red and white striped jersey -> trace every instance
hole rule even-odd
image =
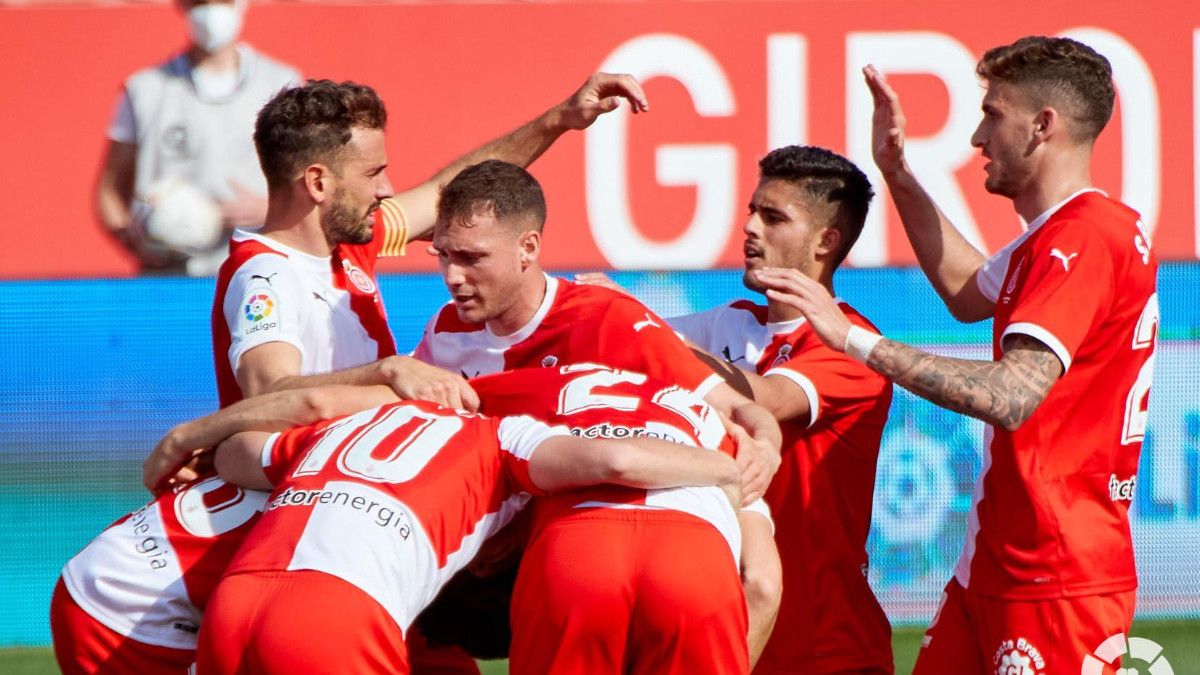
[[[668,319],[673,327],[697,345],[737,367],[760,375],[785,377],[797,385],[809,401],[810,415],[783,423],[782,463],[764,497],[777,521],[776,539],[782,560],[784,593],[774,632],[755,670],[765,673],[795,672],[800,663],[824,673],[887,666],[891,663],[890,624],[869,585],[867,545],[878,456],[893,391],[887,379],[846,355],[828,348],[803,318],[782,322],[768,322],[766,307],[742,299],[704,312]],[[851,323],[874,332],[878,329],[846,303],[838,304]]]
[[[388,327],[385,309],[374,275],[378,256],[402,254],[406,236],[403,213],[391,199],[384,199],[376,212],[372,242],[360,245],[339,243],[330,257],[318,257],[287,247],[271,238],[239,229],[231,236],[230,253],[218,272],[212,315],[213,348],[220,405],[224,407],[244,398],[235,376],[241,356],[254,347],[271,342],[283,342],[293,345],[301,354],[300,375],[319,374],[359,366],[396,353],[394,339]]]
[[[464,375],[469,378],[520,368],[552,367],[580,363],[589,363],[646,374],[650,378],[679,385],[702,396],[722,381],[690,351],[665,322],[636,300],[622,293],[605,288],[579,284],[547,276],[546,295],[534,316],[527,325],[511,335],[497,337],[483,324],[467,324],[460,319],[452,302],[431,319],[413,356],[421,360]]]
[[[264,471],[277,487],[268,500],[265,513],[230,566],[228,574],[251,571],[317,570],[354,584],[380,603],[404,631],[451,577],[475,556],[483,542],[506,524],[537,490],[529,478],[527,463],[537,447],[547,438],[568,433],[565,428],[553,428],[527,417],[491,418],[463,414],[421,401],[391,404],[315,425],[300,427],[270,436],[263,449]]]
[[[1157,263],[1148,232],[1135,211],[1095,190],[1079,192],[1031,222],[1026,234],[989,261],[979,275],[979,288],[996,302],[993,330],[995,359],[1003,357],[1002,342],[1010,334],[1028,335],[1053,350],[1065,371],[1030,418],[1014,432],[987,426],[982,471],[977,481],[964,551],[954,575],[965,588],[988,595],[1020,599],[1038,599],[1128,591],[1137,586],[1128,512],[1133,499],[1138,459],[1145,433],[1159,314],[1156,286]]]
[[[593,364],[577,364],[553,368],[524,368],[472,379],[471,384],[481,398],[481,411],[490,415],[528,415],[549,423],[568,427],[574,436],[603,439],[655,438],[691,446],[717,449],[732,456],[734,448],[717,414],[699,397],[682,388],[630,371],[616,370]],[[733,510],[723,492],[717,487],[692,487],[650,490],[608,485],[578,489],[535,499],[534,528],[584,508],[637,509],[666,509],[688,513],[713,525],[728,541],[736,561],[740,556],[740,530]]]
[[[213,476],[176,488],[115,522],[66,564],[61,572],[65,587],[79,606],[103,625],[138,642],[178,649],[195,649],[200,618],[215,585],[263,509],[268,493],[244,490]]]

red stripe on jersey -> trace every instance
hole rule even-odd
[[[334,285],[350,293],[350,307],[358,317],[365,331],[378,345],[377,359],[396,354],[395,342],[387,322],[386,313],[375,277],[376,256],[385,233],[383,225],[377,216],[374,226],[374,237],[372,242],[364,245],[340,244],[334,250],[331,260]]]

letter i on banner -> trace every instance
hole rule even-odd
[[[934,200],[970,243],[988,253],[955,175],[971,158],[975,152],[969,141],[978,120],[981,93],[974,76],[975,57],[963,44],[948,35],[930,32],[865,33],[849,33],[846,38],[847,144],[848,157],[866,173],[879,194],[878,203],[883,204],[886,188],[873,160],[870,134],[874,107],[869,91],[862,81],[861,68],[872,63],[884,74],[918,74],[936,76],[946,86],[949,96],[949,109],[945,126],[934,136],[906,139],[906,157]],[[849,255],[849,262],[856,266],[877,266],[889,263],[885,208],[871,208],[861,238]]]

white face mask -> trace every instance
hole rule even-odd
[[[214,3],[195,6],[187,12],[189,34],[194,44],[207,52],[213,52],[233,42],[239,34],[242,23],[242,13],[237,5],[222,3]]]

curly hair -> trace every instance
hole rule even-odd
[[[383,129],[386,125],[387,114],[383,102],[371,87],[351,82],[336,83],[329,80],[311,80],[302,86],[281,90],[258,113],[253,137],[261,166],[270,188],[280,188],[295,180],[299,171],[313,162],[326,162],[337,172],[337,155],[350,140],[352,128]]]
[[[1073,39],[1041,36],[1026,36],[1013,43],[988,50],[975,67],[977,75],[989,83],[998,82],[1009,83],[1019,88],[1034,106],[1051,106],[1075,121],[1075,138],[1085,141],[1095,140],[1112,116],[1115,93],[1110,62],[1090,47]]]
[[[437,212],[437,220],[442,223],[468,218],[477,213],[490,213],[500,223],[516,228],[542,230],[546,217],[546,204],[542,188],[536,179],[523,168],[500,160],[487,160],[464,169],[441,189]]]
[[[836,228],[842,235],[842,246],[835,264],[841,263],[861,234],[874,192],[867,177],[854,163],[842,156],[823,148],[811,146],[787,146],[773,150],[759,161],[760,180],[777,179],[792,183],[807,199],[809,206],[829,219],[829,225]]]

